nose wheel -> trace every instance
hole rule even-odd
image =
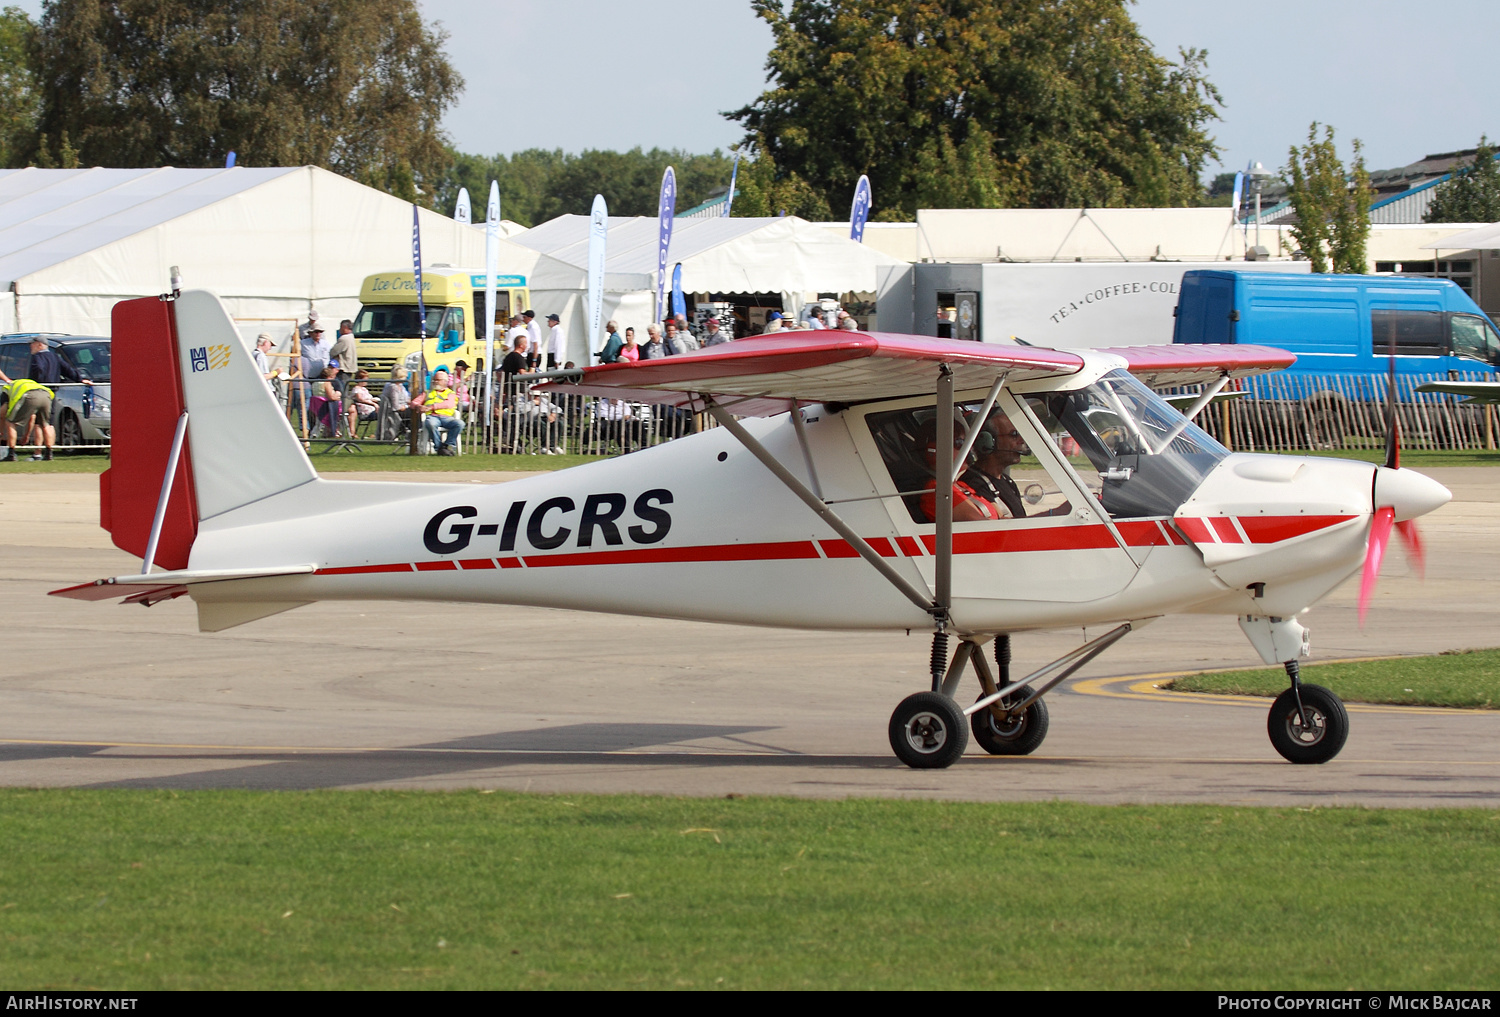
[[[1292,763],[1305,764],[1323,763],[1335,757],[1343,747],[1348,735],[1349,721],[1344,705],[1334,693],[1322,686],[1300,683],[1297,687],[1286,690],[1274,701],[1268,720],[1268,732],[1272,744],[1281,755]]]
[[[1343,703],[1332,691],[1324,687],[1300,682],[1300,663],[1294,658],[1283,664],[1292,686],[1274,700],[1268,720],[1268,734],[1273,745],[1282,756],[1292,763],[1305,764],[1323,763],[1335,757],[1342,748],[1347,738],[1349,725],[1348,716]]]

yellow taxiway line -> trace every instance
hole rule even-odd
[[[1222,669],[1210,671],[1177,671],[1080,680],[1072,684],[1073,690],[1087,695],[1158,702],[1168,701],[1193,703],[1201,705],[1225,705],[1266,709],[1272,697],[1189,692],[1181,692],[1162,687],[1163,682],[1196,674],[1221,673]],[[1411,706],[1346,702],[1345,707],[1349,712],[1366,713],[1434,715],[1472,714],[1495,714],[1495,711],[1448,707]],[[1319,663],[1349,663],[1402,658],[1389,657],[1323,661]]]

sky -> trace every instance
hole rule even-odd
[[[1482,131],[1500,138],[1494,43],[1500,36],[1500,4],[1492,0],[1447,0],[1430,9],[1404,0],[1274,0],[1232,4],[1219,0],[1138,0],[1131,13],[1158,53],[1175,58],[1180,46],[1207,49],[1209,76],[1224,96],[1223,120],[1211,127],[1221,149],[1221,170],[1238,169],[1255,159],[1274,170],[1286,163],[1289,145],[1302,142],[1312,120],[1334,125],[1345,160],[1350,138],[1362,139],[1369,169],[1403,166],[1427,154],[1472,147]],[[751,103],[765,85],[764,65],[772,35],[743,0],[419,0],[428,18],[441,21],[451,34],[447,50],[469,86],[445,124],[459,150],[486,155],[530,148],[680,148],[701,153],[739,141],[739,126],[718,114]],[[487,33],[496,31],[508,60],[487,58]]]
[[[1429,154],[1472,147],[1483,132],[1500,139],[1500,108],[1493,45],[1500,36],[1500,4],[1493,0],[1445,0],[1431,8],[1404,0],[1262,0],[1240,4],[1220,0],[1137,0],[1131,14],[1158,52],[1174,59],[1180,46],[1208,50],[1208,75],[1223,94],[1222,120],[1211,127],[1221,149],[1220,164],[1206,166],[1206,175],[1260,161],[1273,171],[1286,163],[1289,145],[1304,141],[1311,120],[1334,125],[1346,161],[1351,138],[1362,139],[1369,169],[1399,167]],[[417,0],[429,21],[440,21],[449,34],[447,52],[468,86],[445,120],[445,128],[460,151],[488,155],[538,147],[571,151],[662,147],[705,153],[740,141],[740,127],[719,114],[751,103],[765,86],[765,57],[772,43],[769,29],[751,13],[749,0]],[[37,17],[41,0],[19,0],[19,5]]]

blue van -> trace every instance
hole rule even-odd
[[[1195,270],[1184,273],[1175,313],[1173,343],[1240,343],[1276,347],[1296,354],[1297,362],[1282,376],[1374,375],[1388,372],[1393,341],[1397,373],[1404,375],[1445,376],[1476,372],[1492,374],[1500,367],[1500,330],[1453,281],[1360,275],[1253,273]]]

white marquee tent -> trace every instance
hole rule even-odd
[[[260,330],[287,331],[313,307],[332,321],[355,315],[362,278],[374,272],[398,270],[411,266],[412,205],[400,199],[317,167],[204,169],[168,168],[149,169],[27,169],[0,171],[0,282],[10,297],[0,301],[0,330],[109,334],[111,306],[118,300],[166,292],[171,266],[180,266],[185,288],[207,288],[219,294],[249,336]],[[424,209],[420,211],[424,264],[444,263],[480,269],[484,266],[484,230]],[[526,275],[534,290],[572,290],[582,285],[578,269],[502,238],[499,271]]]
[[[877,291],[877,269],[904,263],[796,217],[762,218],[715,218],[675,219],[667,268],[681,262],[684,293],[781,293],[784,307],[799,308],[808,294]],[[616,318],[623,327],[633,324],[642,335],[654,312],[659,229],[656,217],[610,217],[607,238],[604,319]],[[513,242],[576,267],[586,278],[589,216],[566,214],[512,237]],[[581,363],[586,341],[585,281],[571,301],[567,295],[534,288],[532,296],[539,309],[556,310],[558,302],[568,303],[562,314],[570,336],[570,357]]]

